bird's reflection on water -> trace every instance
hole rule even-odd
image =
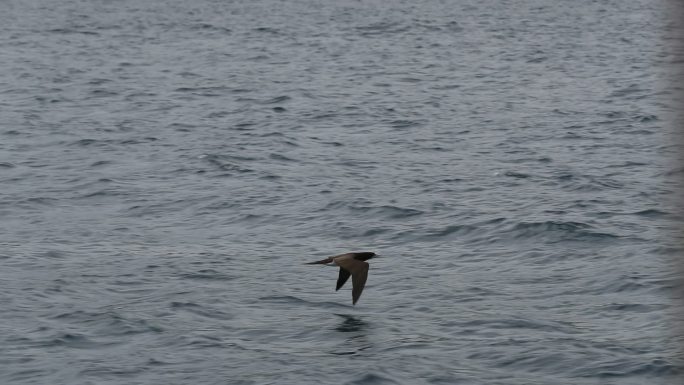
[[[359,318],[349,315],[339,314],[335,314],[345,319],[336,327],[336,331],[343,332],[360,332],[364,330],[368,327],[368,324]]]
[[[367,332],[369,329],[369,324],[361,319],[352,315],[336,314],[338,316],[343,318],[342,322],[334,329],[337,331],[343,333],[347,333],[344,342],[340,345],[340,349],[332,352],[332,354],[339,355],[353,355],[358,353],[371,347],[372,345],[368,338]]]

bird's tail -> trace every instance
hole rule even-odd
[[[331,262],[331,258],[327,258],[319,261],[310,262],[304,264],[326,264]]]

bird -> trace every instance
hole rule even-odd
[[[368,275],[369,265],[366,261],[376,256],[375,252],[352,252],[329,257],[319,261],[309,262],[305,264],[323,264],[331,266],[339,266],[340,268],[336,288],[336,292],[343,286],[350,276],[352,277],[352,292],[353,306],[357,302],[364,288]]]

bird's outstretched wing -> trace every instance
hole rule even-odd
[[[351,275],[351,273],[343,268],[340,268],[338,279],[337,283],[336,290],[337,291],[343,286]]]
[[[357,302],[366,284],[369,267],[368,263],[351,258],[338,258],[335,262],[341,267],[341,271],[346,270],[351,274],[353,287],[352,291],[353,305]],[[340,280],[338,279],[338,286],[342,286],[339,283]]]

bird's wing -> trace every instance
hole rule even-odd
[[[336,289],[336,291],[340,289],[346,282],[351,275],[351,273],[343,268],[340,267],[340,268]]]
[[[353,305],[357,302],[362,292],[366,282],[369,268],[369,264],[368,263],[351,258],[340,258],[335,261],[342,269],[347,270],[351,274],[352,278],[353,289],[352,291]]]

